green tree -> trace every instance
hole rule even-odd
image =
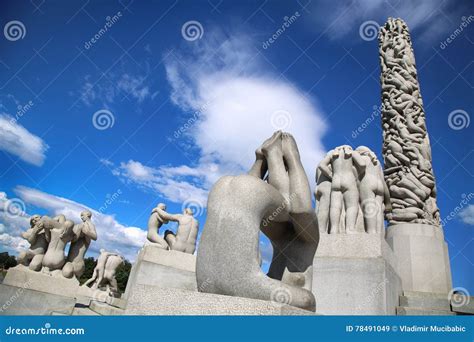
[[[127,284],[131,269],[132,265],[131,264],[128,260],[125,260],[123,264],[120,265],[117,269],[116,274],[116,278],[119,290],[124,293]]]
[[[94,268],[95,268],[97,262],[96,261],[93,257],[89,257],[84,259],[85,265],[85,270],[83,274],[81,276],[79,280],[81,284],[82,284],[92,277]]]
[[[7,252],[3,252],[1,253],[0,254],[0,267],[4,269],[8,269],[8,268],[16,266],[17,264],[16,258],[12,255],[8,255],[10,254]]]

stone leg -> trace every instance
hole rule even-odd
[[[260,225],[264,217],[268,217],[285,203],[285,199],[274,187],[255,177],[247,175],[232,177],[223,177],[214,186],[209,196],[208,205],[208,214],[205,228],[202,235],[197,257],[197,279],[199,291],[204,292],[266,300],[283,300],[287,304],[310,310],[315,310],[314,297],[311,292],[299,287],[291,286],[270,278],[263,273],[259,264],[259,239]]]

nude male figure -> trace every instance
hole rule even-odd
[[[73,231],[74,237],[71,242],[66,262],[63,268],[63,277],[70,278],[75,275],[78,280],[83,273],[85,269],[84,257],[89,247],[92,240],[97,240],[97,233],[94,225],[91,220],[92,214],[88,209],[80,213],[82,223],[74,226]]]
[[[48,243],[48,247],[42,262],[43,267],[42,272],[49,273],[52,271],[61,269],[65,262],[65,257],[64,253],[67,243],[72,240],[72,231],[74,226],[74,222],[66,219],[65,215],[59,215],[51,219],[49,216],[43,216],[38,224],[44,228],[46,240]]]
[[[33,215],[30,219],[30,227],[27,231],[22,233],[22,237],[26,239],[30,243],[30,247],[27,251],[23,251],[19,254],[18,259],[19,263],[29,267],[30,270],[35,271],[40,271],[42,266],[42,262],[43,258],[48,246],[48,242],[46,240],[44,229],[38,224],[41,219],[41,215]]]
[[[353,171],[352,156],[352,148],[347,145],[343,145],[336,148],[332,155],[330,164],[333,172],[331,187],[330,212],[330,224],[329,229],[330,233],[342,233],[340,223],[343,206],[345,210],[345,228],[347,233],[354,232],[357,220],[359,207],[359,195],[357,187],[357,181]]]
[[[112,296],[119,291],[117,281],[115,277],[117,269],[120,265],[124,263],[124,260],[122,256],[115,254],[108,256],[105,266],[105,269],[102,282],[106,284],[106,291]]]
[[[175,234],[169,230],[165,231],[165,239],[171,250],[174,250],[190,254],[194,254],[196,247],[196,242],[199,225],[198,221],[193,216],[193,211],[189,208],[185,208],[182,214],[170,214],[166,212],[160,213],[161,217],[168,221],[173,221],[178,222],[178,226],[177,233]]]
[[[168,249],[169,245],[168,244],[163,237],[159,235],[159,230],[163,224],[167,224],[169,222],[163,216],[166,212],[166,205],[163,203],[159,203],[156,208],[153,209],[148,222],[148,226],[147,239],[151,242],[156,246],[163,249]]]

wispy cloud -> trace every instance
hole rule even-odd
[[[446,34],[461,21],[461,16],[472,14],[459,1],[451,0],[440,1],[424,0],[415,1],[407,0],[376,0],[342,1],[337,2],[326,0],[314,2],[308,7],[314,15],[311,23],[331,39],[340,39],[352,34],[358,34],[361,24],[369,20],[377,21],[380,26],[390,17],[400,17],[407,23],[411,31],[416,33],[422,42],[430,43]],[[362,42],[362,40],[354,40]]]
[[[2,150],[17,156],[24,161],[37,166],[41,166],[46,158],[45,154],[49,146],[39,137],[33,134],[21,125],[11,116],[5,113],[0,113],[0,150]]]
[[[474,205],[469,205],[460,212],[459,215],[461,219],[462,222],[469,225],[474,225]]]

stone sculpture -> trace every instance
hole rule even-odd
[[[170,214],[165,212],[161,214],[165,220],[178,222],[178,226],[176,234],[169,230],[165,231],[165,239],[169,246],[170,250],[180,251],[185,253],[194,254],[196,248],[197,232],[198,234],[199,225],[198,221],[193,216],[193,211],[189,208],[185,208],[182,214]]]
[[[42,261],[43,272],[48,273],[61,269],[65,263],[65,254],[64,254],[67,243],[71,241],[73,237],[73,232],[74,222],[66,219],[65,215],[59,215],[51,219],[49,216],[43,216],[38,224],[44,229],[46,241],[48,242],[48,247]]]
[[[389,189],[392,210],[387,214],[387,218],[391,224],[404,223],[419,223],[440,226],[439,211],[436,202],[436,191],[435,180],[432,168],[431,149],[425,123],[425,115],[418,81],[414,55],[407,26],[402,20],[389,18],[385,26],[380,29],[379,38],[379,49],[381,66],[382,100],[383,150],[385,166],[385,179]]]
[[[85,270],[84,256],[89,247],[92,240],[97,240],[97,233],[94,225],[91,220],[92,214],[88,209],[80,213],[82,223],[75,225],[73,229],[73,239],[71,242],[67,258],[62,273],[67,279],[75,275],[78,280]]]
[[[354,150],[349,145],[342,145],[328,152],[324,159],[319,164],[316,173],[316,186],[315,197],[317,204],[316,209],[319,225],[322,232],[331,234],[344,233],[355,233],[360,231],[358,223],[362,214],[363,222],[363,231],[373,234],[383,232],[383,215],[385,207],[389,205],[388,190],[385,184],[381,166],[375,154],[367,147],[361,146]]]
[[[311,192],[295,140],[290,134],[277,131],[256,152],[256,161],[247,175],[233,176],[226,176],[220,179],[211,190],[208,201],[208,213],[197,256],[196,276],[199,290],[204,292],[266,300],[273,300],[309,310],[315,310],[315,299],[311,291],[312,263],[319,239],[316,215],[311,205]],[[259,236],[260,230],[270,238],[274,252],[268,275],[263,274],[259,264]]]
[[[22,233],[22,237],[26,239],[30,243],[30,247],[27,251],[23,251],[19,254],[18,259],[18,263],[29,267],[30,270],[35,271],[41,271],[43,258],[48,246],[48,242],[45,236],[45,232],[42,226],[38,224],[41,219],[41,215],[32,215],[30,219],[30,228],[26,232]]]
[[[94,289],[105,288],[107,292],[111,295],[118,292],[117,282],[115,278],[116,270],[124,261],[123,257],[116,253],[108,252],[101,248],[100,254],[97,260],[97,264],[94,269],[92,277],[83,284],[82,286],[86,287],[90,284],[92,284],[91,288]]]
[[[148,222],[148,228],[147,237],[148,241],[158,248],[167,249],[170,247],[163,237],[159,235],[159,230],[162,225],[169,223],[163,216],[166,212],[166,205],[163,203],[159,203],[156,208],[153,209]]]

